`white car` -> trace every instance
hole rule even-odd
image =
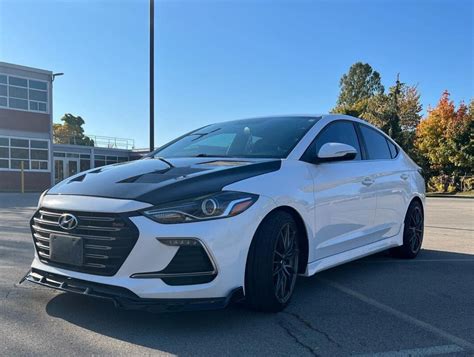
[[[310,276],[320,271],[387,249],[403,258],[415,258],[419,252],[423,240],[425,185],[418,167],[397,144],[379,130],[362,120],[345,115],[322,115],[260,118],[227,122],[210,125],[184,135],[138,161],[115,164],[86,171],[66,179],[43,194],[30,224],[36,251],[31,270],[23,279],[57,289],[110,299],[119,307],[158,310],[180,310],[222,308],[233,299],[243,298],[251,308],[264,311],[280,311],[289,303],[297,276]]]

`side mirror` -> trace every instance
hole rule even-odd
[[[317,158],[316,162],[323,162],[338,161],[353,160],[357,155],[357,150],[353,146],[341,143],[337,143],[331,142],[332,143],[327,143],[322,146],[317,154]]]

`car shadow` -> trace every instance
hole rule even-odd
[[[350,296],[338,297],[345,294],[335,289],[328,281],[349,287],[388,305],[395,306],[408,297],[413,301],[424,301],[435,292],[438,299],[444,299],[443,294],[450,294],[447,298],[451,304],[466,304],[464,293],[458,296],[450,293],[456,284],[468,284],[473,274],[464,274],[462,270],[472,263],[456,263],[464,260],[472,261],[474,255],[428,250],[421,250],[418,260],[401,260],[390,257],[388,253],[382,253],[355,261],[317,274],[309,279],[299,278],[293,299],[285,312],[277,314],[258,313],[247,309],[241,304],[234,304],[223,310],[156,314],[138,311],[116,310],[110,302],[84,296],[64,293],[57,295],[49,301],[46,307],[47,314],[96,333],[149,348],[179,355],[195,355],[201,353],[209,355],[242,354],[242,344],[260,337],[263,331],[269,331],[268,338],[280,343],[278,338],[279,322],[281,318],[291,314],[301,319],[306,318],[315,328],[330,330],[330,326],[318,326],[327,323],[318,317],[324,316],[336,325],[345,319],[344,311],[359,308]],[[373,317],[369,314],[360,314],[355,323],[361,327],[368,325]],[[333,328],[332,339],[343,342],[346,332]],[[426,304],[425,309],[429,310],[430,314],[444,313],[443,307]],[[440,259],[451,263],[449,270],[439,264]],[[474,316],[474,307],[466,307],[465,314]],[[329,315],[328,310],[334,309],[334,315]],[[356,332],[359,326],[351,326]],[[450,316],[453,320],[461,316]],[[437,291],[427,291],[431,287]]]

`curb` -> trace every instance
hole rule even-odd
[[[426,197],[429,198],[444,198],[461,199],[474,199],[474,196],[453,195],[448,194],[426,194]]]

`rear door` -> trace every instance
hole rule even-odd
[[[401,228],[404,218],[406,205],[409,189],[409,173],[404,171],[404,166],[401,162],[397,147],[383,134],[375,129],[363,124],[358,124],[360,132],[361,139],[365,148],[366,163],[374,174],[374,182],[373,187],[377,194],[376,212],[374,222],[374,227],[377,234],[374,238],[378,240],[390,237],[396,235]]]
[[[337,120],[328,124],[318,135],[305,154],[304,159],[310,162],[313,155],[313,159],[322,145],[329,142],[335,142],[347,144],[353,146],[359,152],[354,160],[313,164],[309,168],[314,179],[315,217],[315,238],[316,246],[314,254],[316,259],[320,259],[365,245],[373,232],[376,204],[376,193],[373,188],[374,178],[370,171],[371,164],[363,160],[363,155],[357,134],[354,122],[346,120]]]

